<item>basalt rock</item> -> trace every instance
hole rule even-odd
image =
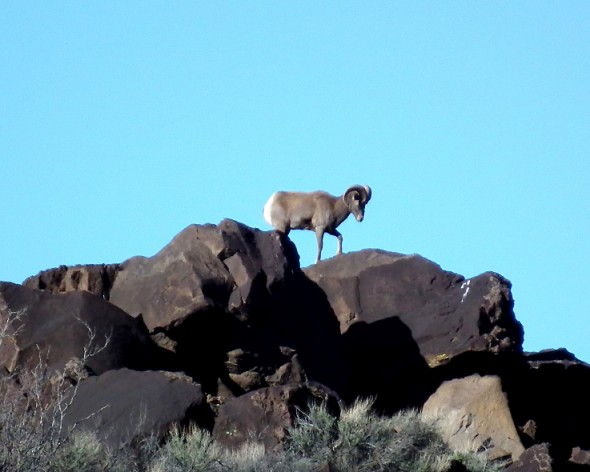
[[[294,410],[313,398],[339,398],[348,403],[359,397],[372,397],[380,414],[390,414],[407,407],[421,408],[444,383],[479,375],[502,384],[492,398],[504,397],[517,433],[510,431],[510,438],[528,448],[513,465],[533,464],[541,452],[550,459],[542,462],[557,471],[586,466],[586,451],[590,451],[590,416],[586,401],[590,396],[590,367],[565,350],[522,353],[523,329],[514,316],[510,281],[492,271],[467,279],[422,257],[371,249],[342,255],[301,270],[296,249],[289,239],[225,219],[217,225],[190,225],[153,257],[134,257],[119,264],[58,267],[28,278],[22,286],[0,283],[0,329],[9,314],[21,313],[0,344],[0,362],[6,369],[33,368],[43,350],[52,369],[60,370],[83,353],[91,326],[98,344],[111,334],[106,348],[90,359],[85,367],[88,378],[79,384],[88,406],[80,409],[81,414],[97,407],[105,394],[110,405],[131,405],[153,373],[158,392],[169,392],[168,374],[178,375],[174,388],[189,392],[176,413],[166,416],[181,421],[216,417],[215,434],[233,448],[241,443],[251,429],[272,449],[282,444],[285,428],[292,424]],[[480,446],[508,450],[500,439],[482,428],[480,434],[492,439]],[[196,387],[213,408],[205,415],[192,413],[202,401]],[[167,394],[155,394],[148,401],[169,409]],[[116,382],[126,385],[131,393],[107,396]],[[168,419],[149,423],[158,430],[168,424]],[[130,426],[113,418],[113,428]],[[467,400],[469,391],[455,395]],[[167,374],[138,371],[167,370]]]
[[[505,352],[522,351],[523,329],[514,316],[510,282],[498,274],[489,272],[470,279],[441,269],[438,265],[418,255],[405,255],[376,250],[365,250],[320,262],[305,270],[306,275],[317,283],[327,295],[340,324],[340,330],[344,335],[359,323],[372,324],[395,318],[410,330],[421,355],[430,366],[436,366],[468,351]]]
[[[563,349],[542,351],[538,353],[528,353],[523,356],[525,362],[519,366],[504,369],[503,379],[510,400],[511,408],[516,424],[522,432],[523,441],[526,446],[543,443],[550,444],[555,469],[565,466],[577,450],[590,450],[590,410],[587,406],[590,395],[590,365],[576,359],[574,355]]]
[[[0,283],[0,326],[9,326],[0,346],[0,364],[11,372],[20,367],[30,371],[39,368],[41,364],[51,370],[63,370],[69,361],[85,358],[86,367],[93,373],[99,374],[108,370],[122,368],[144,369],[165,366],[165,356],[160,357],[157,347],[151,340],[141,320],[134,319],[117,307],[88,292],[75,292],[56,294],[9,283]]]
[[[523,331],[513,312],[513,302],[509,282],[498,274],[486,273],[471,279],[443,270],[436,264],[418,255],[405,255],[377,250],[366,250],[323,261],[304,270],[306,275],[324,291],[338,321],[343,343],[343,353],[352,392],[366,396],[376,391],[382,392],[376,404],[389,412],[404,407],[416,407],[425,401],[442,380],[432,370],[468,353],[482,353],[489,354],[518,353],[522,351]]]
[[[508,472],[553,472],[553,461],[549,451],[549,444],[538,444],[533,446],[532,446],[523,453],[518,460],[505,469]]]
[[[89,429],[108,444],[115,448],[151,435],[161,439],[174,426],[185,426],[191,423],[207,428],[211,428],[212,414],[206,403],[201,387],[186,376],[162,372],[148,371],[140,372],[127,369],[107,371],[99,376],[89,377],[81,382],[71,404],[67,410],[64,422],[64,430],[68,431],[73,427]]]
[[[264,310],[272,293],[284,283],[286,277],[299,267],[296,253],[291,245],[272,234],[253,229],[231,220],[224,220],[218,225],[191,225],[178,234],[169,244],[153,257],[135,257],[122,263],[115,277],[109,300],[133,316],[142,315],[150,331],[167,330],[180,325],[190,317],[209,312],[228,311],[243,316],[252,311]]]
[[[227,447],[234,449],[255,437],[270,451],[280,449],[285,441],[288,428],[292,426],[298,414],[307,410],[312,403],[325,405],[332,414],[338,415],[340,410],[340,400],[336,394],[320,384],[303,383],[259,389],[237,398],[221,406],[213,430],[213,435],[216,440]]]
[[[316,362],[316,353],[330,347],[321,314],[311,319],[324,305],[317,303],[317,289],[300,272],[297,251],[291,242],[270,232],[262,232],[231,220],[224,220],[218,225],[191,225],[178,234],[171,242],[153,257],[135,257],[120,264],[110,291],[110,301],[132,315],[143,318],[157,344],[175,354],[183,371],[185,371],[221,402],[255,389],[306,379],[304,364],[308,364],[312,370],[328,369]],[[309,343],[310,338],[323,335],[323,343]],[[302,346],[302,352],[293,358],[299,351],[297,346]]]
[[[87,291],[108,300],[110,296],[110,291],[119,268],[119,264],[94,264],[92,265],[61,266],[57,268],[44,271],[35,276],[27,278],[23,283],[24,286],[35,289],[45,290],[55,293],[64,293],[74,291]]]
[[[135,257],[123,262],[111,289],[110,301],[134,317],[141,316],[150,331],[162,330],[181,324],[189,317],[196,314],[225,308],[231,292],[233,283],[224,265],[201,240],[200,229],[195,226],[190,226],[174,238],[172,242],[153,257]]]

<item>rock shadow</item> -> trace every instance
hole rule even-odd
[[[344,361],[347,367],[350,386],[349,390],[352,397],[374,397],[376,410],[387,415],[406,408],[417,408],[421,406],[433,390],[435,382],[432,372],[422,355],[410,329],[395,315],[389,318],[371,323],[359,322],[352,324],[342,338],[342,346]]]
[[[309,380],[322,383],[342,396],[347,386],[341,348],[339,323],[324,291],[316,284],[307,278],[303,272],[299,270],[292,273],[285,283],[273,289],[266,326],[273,334],[279,345],[289,347],[297,351],[300,362]]]
[[[204,391],[213,395],[218,393],[220,381],[235,397],[245,393],[245,389],[232,380],[232,374],[247,372],[261,379],[259,387],[268,386],[264,379],[276,372],[280,366],[292,361],[296,354],[296,361],[302,368],[306,380],[319,382],[339,394],[346,391],[345,371],[342,361],[339,324],[324,292],[297,269],[285,280],[277,281],[268,288],[268,296],[255,305],[250,303],[240,311],[211,310],[193,314],[180,324],[168,330],[165,334],[174,341],[179,368],[203,386]]]
[[[175,344],[175,349],[178,369],[182,371],[191,377],[202,386],[204,392],[215,395],[217,391],[219,377],[223,375],[224,367],[223,363],[227,350],[228,333],[231,329],[232,321],[231,316],[222,310],[207,310],[207,311],[194,314],[180,324],[169,329],[166,334]]]

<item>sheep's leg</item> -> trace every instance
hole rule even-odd
[[[341,255],[342,253],[342,248],[343,238],[340,232],[335,229],[331,231],[328,231],[328,233],[338,238],[338,246],[336,255]]]
[[[285,224],[283,225],[275,225],[275,230],[280,236],[285,238],[287,237],[289,233],[291,228],[287,225]]]
[[[316,233],[317,245],[318,249],[317,252],[316,263],[318,263],[319,262],[321,258],[321,254],[323,246],[323,238],[325,230],[324,227],[316,227],[315,231]]]

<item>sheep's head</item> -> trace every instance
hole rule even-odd
[[[350,211],[359,222],[363,221],[364,217],[365,206],[371,198],[372,192],[369,186],[354,185],[347,189],[343,196],[343,199]]]

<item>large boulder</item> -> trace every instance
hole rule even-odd
[[[134,440],[153,435],[160,439],[175,425],[185,426],[192,423],[211,428],[212,416],[200,386],[183,375],[151,371],[140,372],[127,369],[107,371],[99,376],[89,377],[80,383],[72,398],[64,419],[64,431],[69,432],[73,427],[89,429],[108,444],[116,448],[129,443]]]
[[[216,311],[228,311],[245,315],[250,309],[261,310],[269,304],[269,298],[276,289],[284,284],[284,279],[298,269],[298,257],[293,245],[271,233],[257,230],[231,220],[224,220],[218,225],[190,225],[181,232],[165,247],[153,257],[135,257],[122,263],[114,281],[110,294],[110,301],[134,316],[142,315],[150,331],[167,330],[181,324],[193,315]]]
[[[405,255],[378,250],[364,250],[323,261],[304,270],[305,275],[324,292],[338,322],[342,338],[342,358],[345,365],[346,375],[352,395],[371,396],[378,392],[376,406],[389,412],[408,407],[419,407],[444,379],[435,369],[469,353],[481,353],[494,355],[504,353],[521,353],[524,330],[513,314],[513,302],[509,281],[494,273],[488,273],[466,280],[463,276],[443,270],[436,264],[418,255]]]
[[[277,450],[281,448],[286,437],[288,428],[293,426],[299,412],[306,411],[311,403],[324,404],[333,414],[339,414],[340,408],[340,401],[337,395],[322,384],[302,383],[260,389],[241,396],[221,406],[213,430],[213,437],[220,443],[229,448],[237,448],[253,438],[265,445],[266,449],[270,451]]]
[[[444,382],[432,396],[424,404],[422,412],[425,419],[436,422],[444,439],[453,450],[459,452],[483,452],[489,460],[506,459],[517,460],[524,450],[511,415],[506,395],[502,390],[500,377],[474,375],[469,377]]]
[[[314,281],[324,290],[337,317],[343,334],[359,323],[373,324],[396,318],[411,331],[412,339],[417,345],[421,355],[431,367],[446,362],[455,356],[470,351],[506,352],[522,350],[523,328],[514,316],[510,282],[497,274],[489,272],[467,280],[463,276],[443,270],[436,264],[418,255],[405,255],[377,250],[364,250],[323,261],[304,270],[307,276]]]
[[[284,288],[286,278],[299,271],[299,258],[295,246],[287,239],[278,237],[277,233],[261,231],[226,218],[218,224],[190,225],[182,231],[166,246],[153,257],[136,256],[120,264],[99,264],[64,266],[46,270],[26,279],[22,284],[28,287],[58,293],[74,291],[88,291],[113,302],[133,316],[142,315],[151,331],[179,324],[191,314],[220,308],[243,316],[249,312],[268,308],[270,295]]]
[[[224,265],[200,239],[201,229],[193,224],[175,237],[173,241],[152,257],[134,257],[122,263],[111,290],[110,301],[133,316],[141,316],[150,331],[161,329],[180,324],[190,316],[196,313],[209,311],[213,309],[224,309],[233,287],[233,283]]]
[[[62,370],[70,360],[85,358],[86,368],[96,374],[124,367],[143,369],[151,368],[164,362],[164,358],[159,358],[157,346],[153,343],[141,321],[133,318],[119,308],[88,292],[74,292],[58,294],[33,289],[10,283],[0,283],[0,327],[9,325],[0,345],[0,364],[10,371],[20,367],[30,371],[39,367],[41,361],[49,370]],[[95,355],[90,355],[99,350]]]

